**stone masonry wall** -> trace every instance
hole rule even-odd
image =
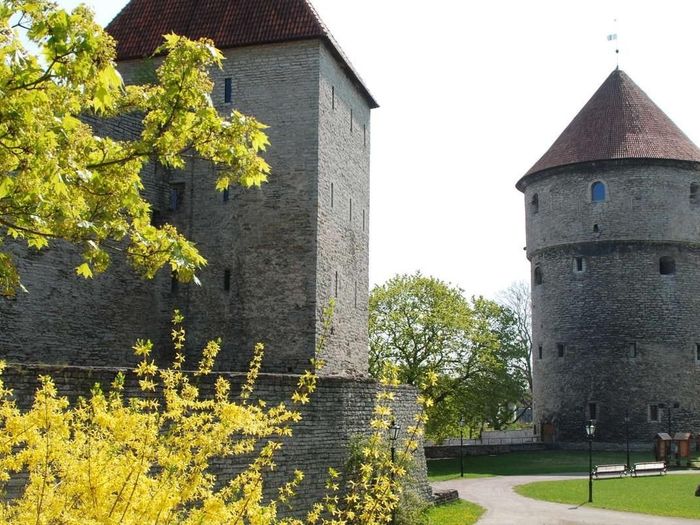
[[[137,337],[158,341],[163,362],[172,357],[167,340],[172,309],[181,308],[187,320],[189,357],[194,359],[206,340],[221,336],[223,344],[219,365],[222,370],[246,370],[254,343],[264,341],[267,351],[265,371],[278,373],[301,372],[312,358],[320,325],[320,313],[333,295],[334,275],[338,273],[338,296],[333,335],[326,351],[328,362],[324,375],[363,375],[367,369],[367,265],[369,158],[368,136],[362,132],[369,123],[369,107],[320,40],[310,40],[226,50],[223,69],[211,71],[215,84],[213,101],[223,113],[235,108],[267,124],[271,145],[264,156],[272,169],[269,182],[259,189],[231,188],[228,201],[214,189],[214,167],[199,160],[178,171],[150,165],[143,174],[146,195],[161,220],[171,222],[196,244],[209,264],[199,275],[203,286],[174,284],[166,268],[151,283],[134,276],[117,251],[110,271],[87,283],[73,274],[79,258],[75,249],[54,244],[51,250],[37,254],[18,251],[23,278],[31,293],[0,304],[0,356],[11,361],[119,367],[129,362],[130,347]],[[152,77],[153,61],[122,62],[119,67],[127,84]],[[109,135],[126,136],[139,132],[132,118],[96,125]],[[327,208],[329,179],[336,179],[338,202],[331,213]],[[328,109],[328,83],[337,86],[336,110]],[[232,103],[224,103],[224,81],[228,77],[232,82]],[[171,210],[171,189],[181,191],[176,209]],[[351,198],[357,203],[350,225],[348,205]],[[349,110],[353,107],[355,128],[349,132]],[[324,191],[319,205],[319,183]]]
[[[246,370],[255,342],[266,343],[267,355],[265,370],[269,372],[300,372],[314,353],[315,330],[316,192],[318,153],[318,42],[304,41],[294,43],[226,49],[223,69],[211,71],[214,82],[213,102],[224,114],[236,109],[267,124],[271,146],[263,156],[273,169],[269,181],[259,189],[231,188],[228,201],[214,187],[216,173],[209,163],[197,162],[172,175],[172,182],[185,187],[184,203],[169,217],[198,247],[209,263],[200,276],[202,286],[180,285],[171,302],[185,313],[190,336],[188,348],[194,356],[209,337],[222,337],[223,345],[219,366],[225,370]],[[119,64],[127,82],[144,70],[140,60]],[[224,102],[224,81],[228,77],[232,84],[232,102]],[[226,273],[229,280],[229,290],[224,289]]]
[[[303,421],[293,426],[293,437],[285,439],[283,448],[277,457],[278,468],[266,476],[266,495],[275,496],[279,486],[292,478],[295,469],[303,470],[305,477],[294,501],[293,514],[299,514],[323,497],[328,468],[333,467],[341,470],[347,456],[347,446],[352,437],[369,432],[369,422],[372,417],[374,397],[379,387],[375,381],[328,377],[321,379],[309,405],[302,408]],[[30,366],[17,365],[8,367],[3,376],[7,386],[14,390],[14,395],[20,406],[29,407],[38,384],[37,375],[50,375],[54,380],[60,394],[73,399],[80,395],[89,395],[90,388],[98,381],[106,390],[119,370],[105,368]],[[254,397],[271,403],[288,400],[299,376],[262,374],[258,380]],[[416,392],[413,388],[404,386],[397,389],[394,407],[398,423],[403,430],[413,423],[413,416],[417,410]],[[216,462],[212,469],[220,482],[224,482],[239,472],[251,458],[242,457],[234,460]],[[417,485],[422,493],[429,494],[425,470],[425,460],[423,454],[416,454]],[[139,393],[135,376],[122,368],[127,377],[125,392],[127,396]],[[245,378],[244,374],[222,373],[231,383],[233,393],[237,392]],[[218,373],[201,381],[200,387],[203,392],[210,391]]]
[[[335,301],[334,332],[326,352],[336,372],[367,375],[368,369],[368,308],[369,283],[368,268],[369,216],[370,110],[363,96],[350,81],[325,46],[321,46],[320,62],[319,109],[318,252],[317,267],[318,285],[315,299],[320,310],[333,297]]]
[[[528,258],[541,272],[542,284],[532,283],[535,422],[553,422],[558,441],[584,441],[584,422],[591,417],[590,403],[596,404],[597,440],[619,443],[625,439],[625,414],[630,414],[630,440],[649,443],[657,432],[700,431],[700,363],[698,359],[700,298],[700,210],[689,196],[691,182],[700,182],[700,173],[691,163],[609,162],[554,171],[531,181],[526,187]],[[609,196],[605,202],[591,203],[590,186],[596,179],[606,182]],[[660,257],[673,257],[676,266],[675,274],[660,275]],[[534,192],[539,195],[539,210],[535,215],[531,202]],[[666,407],[653,417],[651,405]],[[583,270],[577,271],[576,257],[582,258]]]

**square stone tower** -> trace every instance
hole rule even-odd
[[[152,166],[143,174],[147,197],[153,205],[154,219],[174,224],[197,245],[209,264],[199,276],[203,286],[177,284],[165,270],[151,282],[144,282],[118,262],[105,274],[88,283],[71,276],[75,255],[70,246],[23,258],[21,270],[30,293],[0,307],[0,347],[9,361],[83,365],[130,366],[129,348],[137,336],[159,340],[163,360],[169,359],[168,324],[174,307],[182,310],[187,320],[189,360],[194,359],[207,339],[219,337],[224,341],[218,367],[227,370],[246,370],[254,343],[262,340],[267,348],[263,371],[295,374],[307,367],[320,333],[322,312],[333,297],[336,303],[332,337],[325,353],[328,363],[322,374],[353,376],[367,373],[367,356],[370,110],[378,106],[310,4],[305,0],[132,0],[106,28],[117,41],[118,66],[127,83],[147,81],[160,59],[153,55],[165,34],[172,32],[193,38],[210,37],[226,56],[222,70],[213,71],[215,106],[226,114],[234,108],[267,124],[271,146],[263,156],[273,169],[269,181],[261,189],[245,190],[233,187],[223,194],[215,191],[215,166],[195,160],[181,171]],[[139,129],[125,120],[109,124],[104,132],[125,136]]]

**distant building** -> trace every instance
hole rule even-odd
[[[585,441],[584,423],[590,418],[598,421],[597,441],[620,442],[625,440],[625,418],[628,414],[631,440],[649,443],[657,432],[700,431],[700,200],[700,151],[624,72],[615,69],[541,159],[516,184],[525,197],[527,241],[527,255],[532,267],[534,404],[535,423],[545,439],[566,442]]]

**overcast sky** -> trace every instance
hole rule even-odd
[[[370,283],[381,283],[396,273],[421,271],[460,286],[468,293],[493,297],[515,280],[529,279],[529,266],[524,254],[524,208],[522,196],[513,185],[536,162],[615,67],[615,47],[606,40],[609,33],[619,34],[620,66],[694,142],[700,143],[700,1],[509,0],[478,2],[452,0],[312,0],[319,13],[381,106],[372,115]],[[99,21],[106,25],[128,1],[86,1],[96,10]],[[69,7],[80,2],[63,0],[59,4]]]

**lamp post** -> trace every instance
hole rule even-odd
[[[464,477],[463,455],[463,430],[465,422],[463,417],[461,417],[459,422],[460,430],[460,477]]]
[[[588,501],[589,503],[593,501],[592,496],[592,442],[594,438],[596,426],[595,428],[595,420],[589,420],[585,428],[589,444],[589,496]]]
[[[629,425],[630,419],[629,414],[629,410],[626,410],[625,417],[624,416],[626,435],[626,463],[627,469],[630,469],[630,459],[629,436]]]
[[[391,426],[388,430],[389,430],[389,434],[391,457],[392,468],[390,476],[392,488],[393,491],[393,487],[394,483],[395,476],[394,476],[395,450],[399,432],[400,430],[400,426],[396,424],[394,419]],[[396,523],[396,505],[393,506],[392,513],[392,519],[391,521],[392,525]]]

